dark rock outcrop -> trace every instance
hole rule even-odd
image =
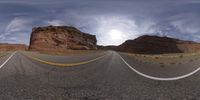
[[[50,26],[46,27],[41,27],[33,28],[32,30],[30,42],[29,50],[36,51],[57,51],[74,50],[92,50],[97,49],[96,43],[97,42],[96,37],[96,36],[84,33],[73,27],[63,26]]]
[[[144,54],[157,54],[174,53],[183,53],[196,52],[200,51],[200,44],[195,42],[190,41],[186,41],[172,38],[166,37],[164,37],[154,36],[145,35],[133,40],[128,40],[122,44],[117,47],[117,50],[125,52],[137,53]]]

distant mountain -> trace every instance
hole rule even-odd
[[[12,51],[23,50],[27,50],[28,46],[27,46],[23,44],[12,44],[4,43],[0,43],[0,51]]]
[[[200,44],[192,41],[186,41],[173,38],[165,37],[153,36],[147,35],[143,35],[145,36],[142,36],[133,40],[128,40],[126,41],[122,44],[117,47],[117,50],[125,52],[137,53],[144,54],[157,54],[174,53],[181,53],[196,52],[200,51]]]
[[[96,47],[100,50],[114,50],[118,47],[113,45],[105,46],[100,45]]]
[[[85,33],[84,33],[80,31],[74,27],[66,26],[49,26],[45,27],[39,27],[33,28],[31,35],[29,50],[36,51],[50,51],[56,52],[70,50],[93,50],[97,49],[96,42],[97,42],[96,37],[96,36]]]

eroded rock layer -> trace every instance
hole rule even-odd
[[[125,52],[137,53],[146,54],[157,54],[174,53],[187,53],[196,52],[200,52],[200,44],[195,42],[190,41],[186,41],[172,38],[166,37],[164,37],[154,36],[145,35],[133,40],[128,40],[122,44],[117,47],[117,50]]]
[[[96,36],[85,33],[84,33],[73,27],[63,26],[49,26],[47,27],[37,27],[32,29],[31,37],[30,42],[29,50],[38,51],[57,51],[74,50],[92,50],[97,49],[96,42],[97,42],[96,37]]]

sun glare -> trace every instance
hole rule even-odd
[[[118,30],[114,29],[113,29],[109,31],[110,38],[113,40],[120,40],[122,37],[122,32]]]

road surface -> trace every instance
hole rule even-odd
[[[170,67],[161,67],[153,63],[149,63],[137,60],[130,56],[122,53],[118,53],[113,51],[107,51],[103,52],[99,52],[90,54],[86,54],[70,56],[54,56],[34,53],[32,52],[18,52],[10,53],[0,56],[0,100],[200,100],[200,72],[198,71],[186,77],[180,79],[167,81],[157,80],[142,76],[133,70],[134,69],[146,75],[159,78],[171,78],[181,76],[189,73],[193,71],[198,69],[198,66],[200,59],[196,59],[195,61],[180,65],[173,65]]]

